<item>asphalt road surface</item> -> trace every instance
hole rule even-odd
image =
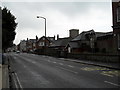
[[[11,56],[10,65],[11,63],[11,68],[15,73],[15,75],[18,81],[20,88],[120,88],[119,77],[120,79],[120,74],[118,70],[111,70],[107,68],[99,67],[85,64],[77,63],[69,61],[65,61],[67,60],[63,58],[56,58],[47,56],[31,54],[23,53],[15,54],[17,53],[10,53],[9,55]]]

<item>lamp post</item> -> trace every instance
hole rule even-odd
[[[46,37],[46,18],[45,17],[37,16],[37,18],[41,18],[45,20],[45,39]],[[46,38],[45,40],[45,46],[44,51],[45,53],[46,43]]]

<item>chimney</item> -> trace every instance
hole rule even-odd
[[[55,39],[55,34],[54,36],[54,41]]]
[[[70,30],[69,31],[69,37],[74,38],[78,35],[79,35],[79,29],[72,29]]]
[[[36,36],[36,42],[38,39],[37,34]]]
[[[57,34],[57,41],[59,38],[59,34]]]
[[[28,39],[27,37],[27,41],[28,43]]]

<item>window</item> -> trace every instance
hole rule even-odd
[[[34,48],[36,45],[34,42],[33,44]]]
[[[44,40],[45,40],[44,36],[43,39]]]
[[[71,49],[72,48],[68,47],[68,53],[71,53]]]
[[[51,42],[53,39],[54,38],[50,38]]]
[[[44,46],[44,42],[40,42],[39,45],[40,46]]]
[[[117,10],[117,22],[120,22],[120,7],[118,7]]]
[[[118,48],[120,51],[120,34],[118,34]]]

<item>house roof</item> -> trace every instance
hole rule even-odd
[[[44,38],[50,42],[50,41],[47,37],[43,36],[37,40],[37,43],[41,41],[42,39],[43,38]]]
[[[81,46],[76,42],[69,42],[68,45],[72,48],[79,48]]]
[[[70,41],[77,41],[82,40],[86,40],[86,39],[85,35],[93,33],[95,33],[94,30],[90,30],[88,31],[84,31],[77,36],[77,37]]]
[[[56,41],[54,39],[54,37],[47,37],[43,36],[36,41],[38,42],[43,38],[44,38],[50,42]]]
[[[96,32],[96,37],[103,37],[104,36],[113,35],[113,32],[104,32],[106,33],[100,32]]]
[[[53,44],[52,43],[50,47],[62,46],[66,46],[67,45],[69,41],[71,41],[72,38],[68,37],[69,38],[61,38],[57,40],[54,41]]]
[[[108,32],[103,35],[97,37],[97,40],[104,40],[109,38],[113,38],[113,32]]]
[[[55,41],[55,37],[47,37],[48,40],[52,42]]]
[[[35,41],[37,40],[35,39],[30,39],[30,41],[34,42]]]
[[[84,31],[77,36],[77,37],[70,41],[81,41],[86,40],[86,35],[89,34],[95,34],[96,38],[103,37],[110,35],[114,34],[112,33],[114,32],[94,32],[94,30],[89,30],[91,31]]]
[[[32,43],[36,42],[36,39],[29,39],[28,42],[32,42]]]

